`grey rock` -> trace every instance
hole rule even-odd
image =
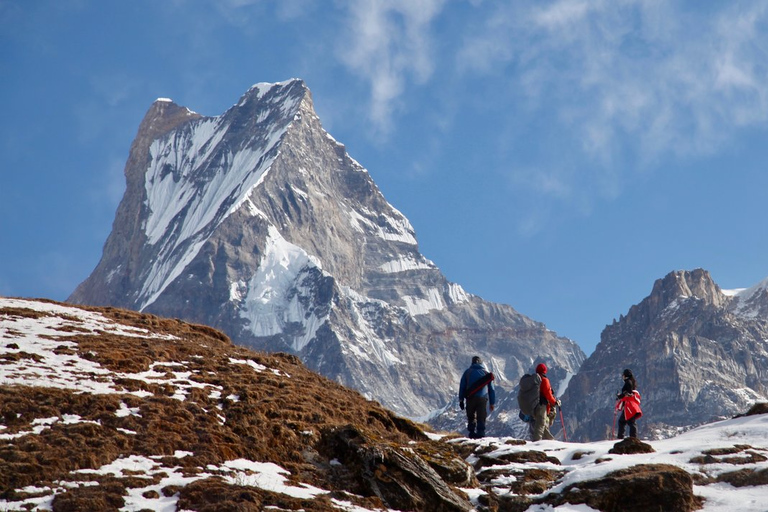
[[[640,437],[650,439],[665,438],[696,425],[726,418],[747,409],[756,401],[765,401],[768,379],[768,317],[763,313],[768,305],[763,285],[734,294],[725,294],[704,269],[676,271],[655,282],[650,295],[602,332],[601,341],[570,383],[562,401],[567,408],[566,424],[573,440],[596,440],[609,438],[615,417],[615,398],[623,383],[621,373],[626,367],[633,370],[642,398],[643,417],[638,421]]]

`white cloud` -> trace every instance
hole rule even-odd
[[[408,82],[425,83],[433,73],[433,53],[430,26],[443,7],[444,0],[348,0],[344,4],[348,11],[347,25],[338,46],[338,56],[345,66],[368,82],[371,90],[370,118],[377,128],[385,134],[391,127],[392,115],[397,106],[397,101],[403,93]]]
[[[686,10],[678,4],[646,0],[601,1],[563,0],[541,4],[509,4],[489,12],[485,25],[468,39],[459,55],[460,66],[475,73],[492,73],[499,67],[507,67],[512,90],[538,108],[543,102],[560,112],[559,122],[578,131],[584,151],[603,164],[612,165],[617,147],[652,160],[666,154],[685,156],[704,154],[716,150],[735,128],[765,122],[768,118],[768,67],[765,63],[765,49],[768,44],[766,2],[723,6],[719,11],[696,12],[695,5]]]
[[[517,191],[524,190],[546,200],[566,204],[588,215],[596,198],[612,200],[620,196],[632,173],[660,169],[663,161],[667,173],[671,162],[695,160],[716,154],[742,135],[741,129],[764,126],[768,120],[768,1],[714,4],[703,8],[697,2],[664,2],[656,0],[559,0],[546,2],[511,2],[489,8],[481,25],[471,27],[457,55],[458,70],[475,81],[486,78],[505,84],[506,104],[517,109],[517,116],[501,123],[534,123],[547,126],[549,152],[543,151],[534,159],[536,171],[509,166],[508,178]],[[546,214],[530,218],[521,230],[533,233]],[[541,203],[531,207],[545,209]]]

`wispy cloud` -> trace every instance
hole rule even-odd
[[[512,2],[490,8],[482,25],[466,36],[458,57],[459,69],[472,77],[490,76],[507,82],[506,91],[531,112],[547,116],[553,128],[573,140],[562,159],[583,161],[582,172],[574,172],[566,162],[548,161],[544,179],[526,181],[528,187],[555,200],[569,201],[576,197],[575,188],[592,195],[596,188],[587,186],[587,178],[609,185],[598,187],[603,198],[615,194],[623,179],[616,174],[656,168],[661,160],[700,158],[717,152],[737,137],[740,129],[763,125],[768,121],[768,3],[764,2],[710,4],[704,9],[696,2],[662,2],[655,0],[558,0],[546,2]],[[530,169],[517,172],[519,177],[531,177]]]
[[[498,66],[508,66],[512,71],[508,77],[530,101],[541,102],[543,95],[561,111],[560,122],[579,129],[584,150],[606,163],[611,161],[613,148],[630,144],[638,153],[687,155],[711,151],[734,128],[768,120],[768,66],[765,61],[768,44],[766,2],[733,5],[723,4],[722,11],[702,13],[682,10],[678,4],[648,0],[598,1],[560,0],[541,4],[512,4],[490,13],[482,31],[469,39],[460,56],[460,64],[479,73]]]
[[[383,134],[391,129],[392,114],[397,108],[397,103],[408,82],[423,83],[429,79],[433,71],[433,45],[430,26],[443,8],[444,0],[349,0],[343,3],[348,13],[346,26],[340,40],[337,51],[340,59],[348,69],[368,82],[371,90],[370,119]]]

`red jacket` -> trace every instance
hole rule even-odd
[[[541,378],[540,391],[539,389],[540,403],[543,398],[547,402],[547,413],[549,414],[551,407],[557,403],[557,399],[553,394],[549,380],[544,374],[540,374]]]
[[[636,414],[639,419],[642,415],[642,411],[640,406],[641,398],[638,391],[634,390],[631,395],[620,398],[616,404],[616,410],[623,410],[624,416],[627,421],[634,417]]]

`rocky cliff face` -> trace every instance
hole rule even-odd
[[[458,380],[473,354],[481,355],[499,376],[499,385],[511,387],[533,363],[542,360],[565,376],[575,373],[585,356],[578,346],[507,306],[485,302],[445,279],[437,267],[420,253],[414,231],[407,219],[386,201],[369,175],[323,128],[313,108],[310,92],[301,80],[257,85],[220,117],[203,117],[167,101],[156,101],[142,122],[125,169],[127,187],[99,265],[68,299],[74,303],[111,305],[204,323],[223,330],[238,344],[272,352],[281,351],[298,355],[311,369],[378,400],[396,412],[412,417],[425,417],[450,404],[458,389]]]
[[[764,313],[767,304],[764,283],[748,290],[725,293],[714,283],[707,271],[699,270],[671,272],[656,282],[650,295],[602,332],[600,343],[570,383],[563,400],[574,439],[596,440],[610,437],[615,395],[622,386],[621,373],[625,367],[633,370],[641,393],[644,413],[640,435],[647,438],[667,437],[681,429],[735,414],[768,395],[768,317]]]

